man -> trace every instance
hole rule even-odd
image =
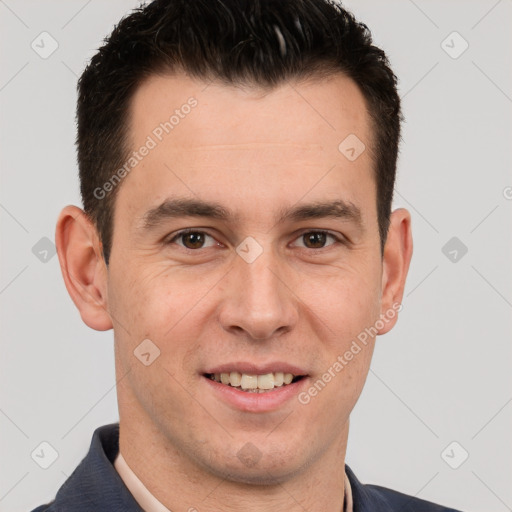
[[[36,511],[220,511],[446,511],[450,509],[384,488],[360,483],[345,461],[350,415],[366,380],[377,334],[386,334],[396,322],[412,252],[410,213],[402,208],[391,212],[401,116],[395,78],[382,51],[372,45],[369,31],[339,6],[326,0],[156,0],[121,21],[79,80],[77,146],[84,210],[68,205],[57,220],[56,241],[64,281],[86,325],[99,331],[113,328],[120,423],[96,430],[89,453],[50,503]]]

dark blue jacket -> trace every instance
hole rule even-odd
[[[72,474],[59,490],[54,501],[50,504],[38,507],[32,512],[141,512],[142,510],[124,484],[113,465],[119,449],[119,424],[113,424],[98,428],[94,433],[89,452]],[[444,507],[379,486],[361,484],[346,464],[345,469],[351,484],[354,512],[458,512],[453,509]]]

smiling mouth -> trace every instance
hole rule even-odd
[[[285,387],[298,381],[305,377],[304,375],[296,375],[289,373],[280,372],[270,373],[259,375],[234,372],[228,373],[208,373],[204,374],[205,377],[222,384],[232,387],[241,391],[252,393],[263,393],[271,391],[277,388]]]

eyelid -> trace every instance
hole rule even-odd
[[[209,233],[203,228],[185,228],[168,236],[164,238],[163,242],[165,245],[173,243],[182,236],[191,233],[199,233],[207,236],[215,240],[216,244],[221,244],[214,236]],[[205,248],[195,249],[190,249],[186,247],[182,246],[183,249],[196,252]]]
[[[306,228],[302,230],[295,236],[294,241],[298,240],[304,235],[310,233],[322,233],[333,238],[336,242],[327,246],[320,248],[313,248],[301,247],[301,249],[305,249],[309,252],[320,251],[324,251],[328,248],[336,244],[336,243],[343,244],[347,243],[346,238],[339,233],[324,229]]]

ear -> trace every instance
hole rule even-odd
[[[62,209],[57,222],[55,238],[58,256],[64,281],[68,292],[79,311],[82,319],[89,327],[101,331],[111,329],[113,325],[107,309],[107,284],[108,272],[103,258],[101,241],[100,241],[95,227],[86,213],[78,207],[70,205]]]
[[[401,304],[407,275],[413,250],[410,213],[405,208],[400,208],[392,212],[390,219],[390,225],[383,255],[382,291],[381,308],[381,317],[384,325],[378,332],[379,335],[385,334],[391,330],[396,323],[398,316],[398,312],[402,308]]]

